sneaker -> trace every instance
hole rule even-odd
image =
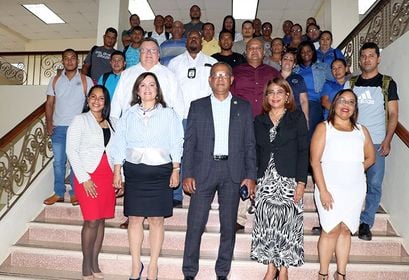
[[[371,233],[369,225],[365,223],[361,223],[359,227],[358,238],[363,240],[370,241],[372,240],[372,233]]]

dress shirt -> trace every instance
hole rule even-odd
[[[165,30],[160,34],[158,34],[155,30],[153,31],[152,32],[152,33],[150,37],[156,40],[159,46],[165,41],[167,40],[165,32]],[[146,37],[148,37],[148,33],[147,32]],[[169,36],[171,37],[170,33]]]
[[[180,90],[174,74],[166,67],[158,63],[149,70],[145,69],[140,63],[132,67],[123,71],[120,79],[116,88],[114,96],[111,103],[111,117],[114,123],[124,114],[126,110],[130,108],[130,103],[132,99],[132,90],[137,77],[144,72],[151,72],[156,75],[160,84],[163,94],[167,106],[173,108],[182,120],[184,110],[183,101],[183,97],[180,93]]]
[[[98,166],[104,152],[107,152],[108,157],[107,157],[112,169],[112,157],[110,157],[110,146],[111,142],[110,140],[105,148],[103,130],[91,112],[89,112],[77,115],[73,120],[70,125],[67,132],[66,151],[68,159],[76,177],[81,184],[91,178],[89,174],[94,172]],[[113,132],[111,129],[111,139],[112,139]]]
[[[172,59],[167,67],[174,73],[181,88],[183,96],[184,112],[183,116],[187,119],[191,101],[210,95],[212,91],[209,84],[208,79],[210,75],[210,71],[213,64],[217,62],[217,60],[204,54],[200,51],[194,60],[186,50],[184,53]],[[194,77],[189,78],[188,75],[189,69],[192,69],[190,73],[192,76],[194,71],[195,73]]]
[[[146,115],[140,113],[139,104],[134,104],[121,118],[118,123],[115,135],[112,140],[112,152],[114,164],[123,164],[130,152],[136,149],[144,151],[147,153],[154,149],[167,151],[170,156],[172,162],[180,162],[182,153],[183,137],[183,129],[182,124],[178,116],[172,108],[164,108],[159,104],[150,112]],[[149,163],[142,160],[141,163]],[[149,159],[149,154],[145,156]]]
[[[210,56],[221,51],[220,47],[217,40],[214,38],[210,41],[209,42],[203,39],[202,40],[202,52],[207,55]]]
[[[84,93],[84,89],[79,71],[69,80],[66,75],[65,70],[63,70],[61,74],[57,80],[55,84],[55,88],[53,90],[53,83],[55,76],[51,78],[46,91],[46,95],[55,96],[55,104],[53,114],[53,125],[56,126],[69,126],[69,125],[74,117],[82,112],[86,95],[94,84],[90,77],[86,77],[87,85],[87,91],[88,92]]]
[[[218,100],[213,94],[210,97],[211,102],[213,119],[215,136],[214,147],[214,155],[228,155],[229,133],[230,108],[232,96],[230,92],[228,97],[222,101]]]
[[[236,66],[233,70],[234,81],[231,88],[232,95],[240,97],[250,102],[252,107],[253,117],[260,114],[262,110],[263,91],[265,86],[268,81],[276,77],[280,76],[280,74],[277,70],[272,67],[268,65],[262,64],[255,68],[247,63]]]

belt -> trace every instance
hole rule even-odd
[[[213,159],[217,161],[228,160],[228,155],[213,155]]]

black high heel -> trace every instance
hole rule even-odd
[[[318,280],[328,280],[328,273],[324,274],[320,272],[318,273],[319,277],[322,277]]]
[[[141,261],[141,269],[139,275],[139,277],[135,279],[136,278],[129,278],[129,280],[141,280],[141,277],[144,267],[143,263]]]
[[[338,271],[337,270],[334,274],[334,280],[338,280],[338,279],[337,275],[341,276],[343,280],[346,280],[346,274],[343,274]]]

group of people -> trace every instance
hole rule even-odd
[[[164,218],[172,216],[174,207],[182,207],[184,193],[190,196],[182,271],[186,280],[195,278],[199,270],[200,244],[214,196],[218,195],[220,227],[220,246],[215,268],[217,279],[227,279],[230,271],[236,233],[246,225],[249,200],[240,200],[240,188],[247,188],[249,198],[254,201],[255,210],[250,257],[267,266],[264,279],[288,279],[288,267],[304,264],[303,233],[303,197],[310,165],[316,186],[315,199],[322,229],[318,245],[320,264],[319,279],[327,280],[329,263],[334,252],[338,261],[334,279],[345,279],[352,234],[358,231],[359,238],[370,241],[375,214],[380,202],[385,157],[390,153],[390,144],[398,117],[398,99],[396,83],[390,77],[379,73],[380,54],[377,44],[365,43],[360,50],[359,63],[363,74],[348,79],[346,63],[340,50],[331,48],[332,34],[328,31],[321,32],[315,20],[307,24],[307,35],[303,39],[301,25],[286,20],[283,25],[284,38],[269,38],[273,25],[258,20],[242,22],[242,34],[235,31],[234,17],[226,16],[216,46],[213,24],[200,22],[200,8],[195,5],[190,8],[191,22],[184,24],[169,17],[155,16],[155,30],[145,34],[136,15],[130,16],[131,29],[122,33],[122,40],[129,43],[124,53],[113,49],[117,36],[117,30],[108,28],[104,36],[104,46],[92,48],[79,73],[77,53],[67,48],[62,55],[63,71],[52,78],[47,89],[46,126],[51,139],[54,155],[54,194],[43,202],[48,205],[64,201],[67,156],[71,167],[71,204],[80,206],[84,221],[81,235],[83,256],[82,279],[104,278],[97,260],[104,237],[105,220],[114,217],[115,192],[124,193],[124,215],[130,219],[126,224],[132,261],[131,279],[140,279],[145,267],[141,260],[141,250],[144,237],[144,219],[149,222],[150,261],[146,272],[148,279],[157,279],[159,258],[164,237]],[[128,58],[131,53],[137,54],[138,60]],[[361,214],[361,207],[365,201],[365,209]]]

